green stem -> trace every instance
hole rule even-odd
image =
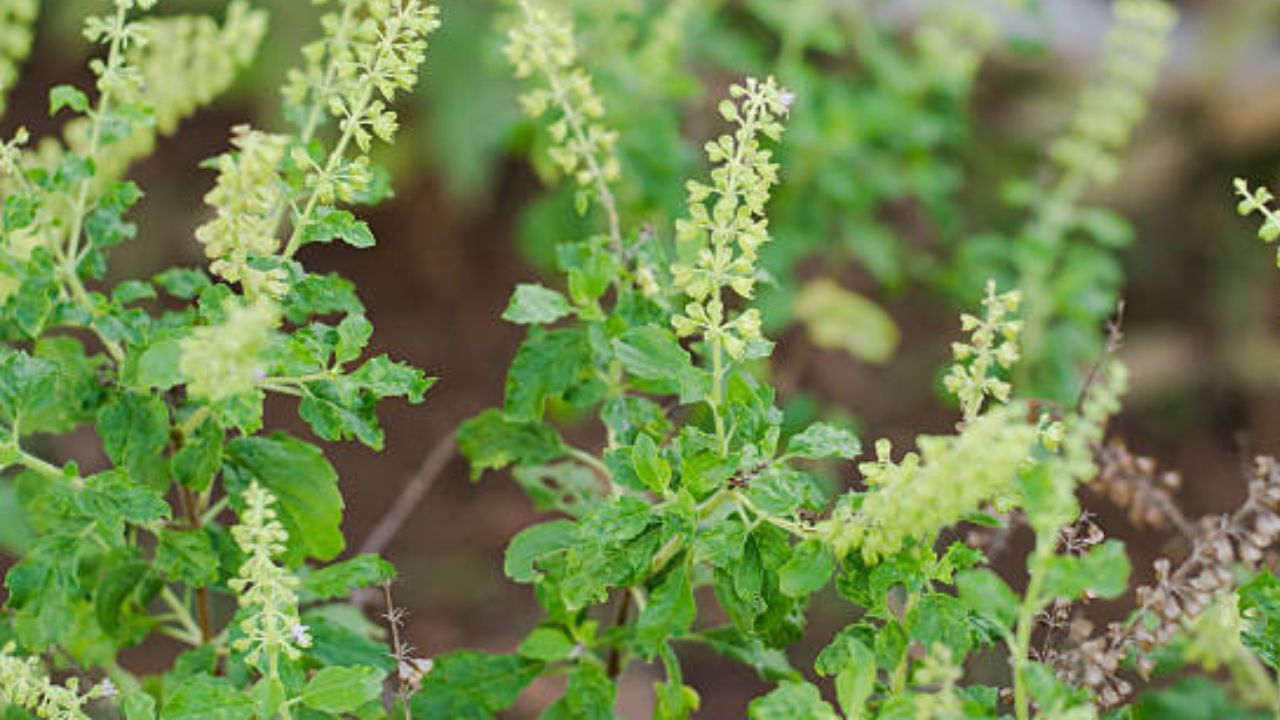
[[[721,410],[724,400],[724,376],[725,372],[722,342],[718,333],[712,343],[712,388],[709,403],[713,415],[717,440],[720,450],[721,457],[726,457],[728,453],[728,440]]]
[[[171,588],[165,586],[161,591],[161,599],[169,608],[173,614],[174,618],[182,628],[185,637],[175,633],[170,633],[177,639],[182,640],[195,647],[200,647],[202,634],[189,609],[173,592]]]
[[[615,199],[609,187],[604,173],[593,153],[584,152],[585,161],[601,204],[607,216],[611,246],[615,254],[621,258],[623,247],[620,226],[620,221]],[[569,100],[567,94],[558,76],[552,73],[546,73],[549,87],[556,102],[563,114],[565,121],[580,146],[585,149],[589,147],[586,132],[580,117]]]
[[[909,654],[905,649],[903,655],[895,668],[891,677],[891,692],[894,697],[900,697],[905,693],[908,679],[909,659]],[[910,593],[902,614],[903,621],[913,611],[920,598],[921,594],[918,590]]]
[[[62,477],[64,474],[63,470],[43,459],[29,453],[21,448],[17,448],[19,463],[29,469],[51,477]]]
[[[1031,636],[1035,621],[1042,604],[1040,596],[1047,572],[1048,561],[1052,558],[1056,541],[1045,537],[1050,534],[1044,533],[1037,536],[1036,548],[1029,564],[1029,581],[1018,615],[1013,645],[1010,649],[1013,672],[1016,720],[1030,720],[1030,698],[1025,675],[1029,662]]]
[[[88,210],[90,190],[96,175],[81,180],[73,205],[71,226],[68,233],[66,247],[61,254],[63,276],[72,297],[93,316],[96,309],[78,274],[79,242]],[[98,106],[91,114],[91,126],[87,158],[91,160],[96,157],[102,137],[103,117],[109,112],[112,100],[111,83],[101,81],[119,69],[122,64],[120,44],[127,17],[127,7],[122,3],[117,10],[105,68],[100,80],[101,93]],[[94,329],[107,351],[119,365],[123,362],[124,354],[118,343],[102,335],[100,331]]]
[[[352,112],[348,113],[346,126],[337,144],[329,156],[316,187],[312,190],[305,206],[296,221],[282,256],[286,260],[290,259],[301,246],[303,233],[320,200],[320,190],[324,183],[331,182],[333,177],[345,155],[347,148],[353,140],[363,121],[374,94],[374,84],[366,78],[366,82]],[[388,33],[383,33],[378,47],[369,64],[369,77],[376,76],[381,63],[391,49],[395,37]]]

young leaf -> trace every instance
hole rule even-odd
[[[687,633],[695,618],[696,608],[689,575],[690,570],[683,563],[672,568],[658,586],[654,588],[636,623],[636,641],[642,653],[648,658],[656,656],[664,644]]]
[[[820,422],[812,424],[789,440],[786,455],[794,457],[820,459],[830,457],[837,457],[848,460],[853,460],[861,454],[861,444],[853,432],[845,428],[829,423]]]
[[[503,319],[516,324],[533,325],[550,324],[571,313],[572,309],[567,299],[560,293],[537,284],[519,284],[510,300],[507,308],[502,315]]]
[[[672,475],[671,467],[668,461],[662,457],[658,448],[650,437],[646,434],[640,434],[632,448],[632,464],[638,478],[653,492],[663,496],[668,492]]]
[[[821,698],[819,690],[811,684],[801,681],[785,681],[772,692],[751,702],[749,709],[749,717],[753,720],[839,720],[839,717],[831,706]]]

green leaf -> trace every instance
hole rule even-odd
[[[577,644],[563,631],[556,628],[542,627],[536,629],[522,641],[518,649],[519,656],[548,663],[566,659],[574,650]]]
[[[124,522],[145,525],[169,518],[172,509],[157,490],[142,486],[130,479],[125,473],[118,471],[109,471],[94,476],[86,480],[82,489],[74,495],[74,505],[81,515],[113,533],[121,533]]]
[[[503,319],[516,324],[533,325],[550,324],[571,313],[572,309],[567,299],[560,293],[538,284],[519,284],[510,300],[507,308],[502,315]]]
[[[317,447],[282,433],[276,433],[265,437],[242,437],[232,440],[226,447],[226,467],[234,477],[238,490],[247,488],[252,479],[256,479],[277,497],[282,521],[290,536],[288,558],[313,557],[322,561],[332,559],[344,549],[345,541],[340,527],[344,503],[338,488],[338,475]]]
[[[287,692],[281,680],[277,678],[263,677],[248,690],[248,694],[254,701],[258,718],[276,718],[287,700]]]
[[[779,584],[782,592],[792,597],[800,598],[805,597],[825,586],[835,566],[835,559],[830,549],[818,539],[809,539],[797,545],[793,555],[779,570]]]
[[[353,381],[372,392],[377,398],[396,397],[403,397],[413,404],[421,402],[425,394],[434,384],[437,379],[426,377],[423,371],[403,363],[393,361],[385,355],[378,355],[368,360],[348,376]]]
[[[547,331],[534,326],[518,351],[510,367],[506,384],[505,406],[507,417],[516,421],[537,421],[543,417],[545,400],[563,397],[565,393],[580,383],[593,369],[593,359],[587,335],[579,330],[559,330]]]
[[[362,392],[360,387],[346,377],[307,383],[308,391],[299,404],[299,415],[320,438],[330,441],[348,440],[354,438],[374,450],[382,449],[384,438],[376,413],[376,398]]]
[[[524,583],[531,583],[537,580],[542,574],[535,568],[539,559],[554,554],[563,552],[575,543],[577,527],[573,522],[566,520],[556,520],[532,526],[518,533],[511,541],[505,553],[504,572],[513,581]]]
[[[809,425],[805,430],[791,437],[787,449],[787,456],[818,459],[832,457],[837,457],[848,460],[853,460],[861,454],[861,445],[855,434],[850,430],[831,423],[820,422]]]
[[[898,346],[900,333],[891,316],[878,305],[862,295],[846,290],[830,279],[823,278],[807,283],[796,296],[792,309],[795,317],[804,325],[812,342],[819,347],[844,351],[856,359],[871,363],[884,363],[892,357]]]
[[[751,702],[749,709],[749,717],[753,720],[839,720],[839,717],[831,706],[822,699],[819,690],[811,684],[801,681],[787,681],[782,683],[772,692]]]
[[[125,720],[156,720],[156,701],[152,696],[139,690],[126,693],[122,706],[123,713]]]
[[[56,367],[52,363],[34,358],[23,351],[16,351],[3,348],[0,353],[0,413],[11,422],[25,414],[28,409],[41,402],[51,395],[54,389]]]
[[[342,365],[357,358],[368,343],[372,335],[373,329],[372,323],[361,313],[353,313],[345,316],[337,327],[337,340],[334,346],[334,353],[336,361]]]
[[[590,469],[575,462],[565,462],[556,464],[514,468],[512,476],[523,488],[532,501],[537,511],[558,511],[574,517],[580,517],[596,507],[605,497],[605,491],[595,473]]]
[[[51,117],[55,115],[64,108],[70,108],[73,112],[82,114],[88,111],[90,106],[89,100],[86,94],[77,88],[65,84],[52,87],[49,91],[49,113]]]
[[[350,211],[341,210],[321,205],[315,211],[303,230],[302,243],[328,243],[336,238],[356,248],[367,248],[375,245],[375,237],[365,222],[356,218]]]
[[[990,620],[996,625],[1006,630],[1011,629],[1016,618],[1020,603],[1017,596],[1000,577],[991,570],[984,569],[967,570],[957,574],[956,583],[958,597],[971,611]]]
[[[127,470],[129,474],[144,481],[162,479],[166,469],[162,453],[169,438],[169,412],[163,400],[156,396],[122,393],[112,399],[98,413],[97,428],[107,455],[115,464]]]
[[[309,611],[302,616],[302,622],[310,629],[313,645],[305,651],[307,656],[324,666],[344,666],[365,665],[378,668],[385,672],[393,671],[396,662],[390,657],[385,639],[371,637],[369,631],[358,623],[345,621],[341,614],[352,609],[347,605],[330,605]],[[361,622],[369,624],[361,614],[357,619]]]
[[[1241,638],[1245,645],[1254,651],[1264,663],[1273,668],[1280,668],[1280,582],[1266,567],[1238,589],[1238,610],[1245,623]]]
[[[214,476],[221,467],[225,431],[217,420],[210,418],[201,423],[174,455],[171,461],[171,467],[175,480],[195,491],[202,492],[210,487]]]
[[[539,720],[616,720],[617,716],[613,712],[617,685],[606,674],[603,668],[595,664],[580,663],[575,665],[569,677],[564,696],[554,703],[540,716]]]
[[[636,642],[646,658],[652,659],[668,641],[680,638],[688,632],[695,618],[696,608],[689,575],[690,571],[683,563],[672,568],[659,585],[654,588],[636,623]]]
[[[652,325],[647,325],[628,330],[612,342],[617,359],[631,375],[643,381],[648,381],[654,391],[666,394],[679,394],[683,403],[695,402],[705,396],[709,386],[703,372],[694,366],[690,354],[682,347],[674,334],[670,330]]]
[[[850,630],[858,630],[858,626],[844,630],[821,652],[815,663],[815,668],[820,676],[834,676],[838,702],[845,715],[852,720],[864,717],[867,701],[874,690],[877,666],[873,651]]]
[[[212,284],[207,274],[200,269],[174,267],[167,269],[154,277],[153,282],[178,299],[187,300],[193,299]]]
[[[255,713],[255,703],[228,680],[201,674],[187,679],[177,686],[177,691],[166,701],[159,720],[252,720]]]
[[[458,444],[461,452],[471,462],[471,478],[477,478],[487,469],[501,469],[512,463],[519,465],[542,465],[559,458],[565,454],[563,441],[553,428],[539,422],[521,422],[509,420],[498,410],[490,409],[463,424],[458,433]]]
[[[184,382],[185,378],[180,368],[182,353],[181,340],[177,337],[158,340],[145,348],[137,358],[133,384],[139,389],[150,389],[167,390]]]
[[[1128,586],[1130,563],[1122,542],[1115,540],[1109,540],[1092,548],[1082,556],[1057,555],[1052,558],[1048,566],[1045,581],[1045,593],[1050,596],[1067,600],[1077,599],[1087,591],[1103,599],[1112,599],[1124,593]]]
[[[301,586],[302,590],[322,600],[344,597],[354,590],[391,581],[395,578],[396,573],[393,566],[376,555],[363,554],[309,573],[303,577]]]
[[[303,688],[300,698],[303,704],[314,710],[335,714],[350,713],[367,704],[379,701],[381,697],[382,683],[385,673],[373,667],[328,667],[319,670]]]
[[[216,582],[218,578],[219,558],[215,551],[210,537],[204,530],[177,530],[165,528],[160,531],[155,554],[155,568],[165,575],[169,580],[186,584],[193,587],[204,587]]]
[[[672,469],[670,463],[662,457],[658,448],[651,438],[646,434],[640,434],[632,448],[631,454],[633,467],[637,476],[650,490],[660,495],[664,495],[669,491],[672,474]]]
[[[499,656],[470,651],[460,651],[435,658],[435,667],[424,676],[421,689],[411,700],[411,709],[414,717],[433,718],[448,718],[452,720],[490,720],[494,714],[510,707],[527,685],[541,673],[542,663],[512,656]]]
[[[781,650],[766,646],[759,637],[746,635],[736,627],[730,625],[699,632],[689,638],[703,642],[721,656],[750,667],[763,679],[776,681],[801,677],[799,673],[792,667],[786,653]]]

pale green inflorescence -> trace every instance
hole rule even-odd
[[[780,176],[770,150],[761,146],[761,136],[778,142],[784,129],[780,121],[786,116],[793,97],[771,78],[762,81],[749,77],[745,84],[730,87],[731,100],[722,101],[719,110],[724,119],[737,125],[737,130],[705,145],[707,155],[713,166],[710,184],[689,180],[689,217],[676,222],[677,239],[694,250],[693,262],[672,265],[674,285],[690,299],[683,312],[672,319],[676,331],[682,338],[700,334],[714,349],[722,347],[734,360],[744,359],[748,342],[760,340],[760,311],[751,307],[735,315],[726,305],[724,294],[727,289],[742,298],[751,298],[757,281],[757,251],[769,238],[765,207]]]
[[[228,300],[225,306],[225,319],[219,323],[197,328],[186,338],[181,341],[180,369],[188,384],[188,391],[194,396],[216,401],[254,390],[261,379],[260,357],[271,341],[273,331],[280,321],[279,308],[271,301],[264,298],[249,304],[242,304],[236,300]]]
[[[1000,369],[1010,370],[1019,358],[1018,337],[1022,327],[1022,322],[1011,317],[1018,309],[1022,295],[1017,290],[997,295],[994,281],[988,281],[983,304],[984,312],[982,318],[966,313],[961,316],[962,330],[970,334],[970,342],[956,342],[951,345],[955,361],[944,380],[945,388],[959,399],[964,421],[969,423],[980,415],[986,398],[990,397],[1001,403],[1007,402],[1012,388],[1010,384],[993,373]]]
[[[89,716],[82,709],[91,699],[113,695],[115,690],[108,682],[98,685],[85,694],[80,693],[78,680],[74,677],[67,680],[65,686],[53,683],[39,661],[33,657],[21,657],[14,654],[15,646],[10,643],[0,649],[0,705],[8,704],[32,713],[37,717],[49,720],[87,720]]]
[[[1037,429],[1025,421],[1027,409],[1022,403],[1012,403],[982,414],[955,436],[922,436],[917,439],[918,453],[909,453],[896,463],[892,459],[890,442],[883,440],[876,442],[876,460],[858,466],[870,489],[856,513],[840,507],[825,526],[841,556],[857,548],[867,562],[875,562],[902,549],[911,539],[928,539],[992,501],[1016,492],[1018,474],[1025,468],[1037,441]]]
[[[1246,180],[1237,177],[1234,181],[1235,190],[1240,199],[1236,211],[1242,216],[1247,216],[1256,212],[1262,216],[1262,222],[1257,233],[1259,238],[1268,243],[1274,242],[1280,235],[1280,216],[1271,205],[1275,198],[1269,189],[1264,186],[1259,186],[1251,191]],[[1280,248],[1277,252],[1277,265],[1280,266]]]
[[[0,117],[4,114],[7,94],[18,78],[18,66],[26,57],[30,50],[33,39],[33,26],[39,10],[39,0],[0,0]]]
[[[293,661],[301,656],[301,649],[311,646],[310,632],[301,622],[296,591],[299,584],[298,578],[275,562],[275,558],[285,551],[289,538],[271,506],[276,502],[275,497],[255,481],[244,494],[245,507],[240,516],[241,522],[230,531],[246,557],[237,577],[229,581],[229,587],[237,593],[239,605],[248,613],[239,625],[245,636],[232,643],[237,651],[247,652],[246,663],[257,664],[265,655],[269,670],[273,676],[280,654]]]
[[[196,230],[196,238],[204,244],[206,255],[213,260],[209,270],[228,281],[241,283],[249,298],[263,296],[279,298],[288,291],[283,268],[259,269],[250,265],[251,258],[272,256],[279,251],[279,241],[276,235],[276,209],[283,200],[284,192],[277,170],[284,158],[288,142],[286,137],[265,133],[241,126],[235,129],[232,142],[239,152],[222,154],[218,159],[218,177],[216,185],[205,197],[205,202],[217,209],[216,217]]]
[[[205,15],[183,15],[144,19],[137,22],[147,42],[132,46],[127,55],[128,66],[135,68],[141,82],[136,86],[123,87],[116,94],[120,102],[143,104],[151,110],[153,123],[135,125],[126,137],[98,151],[97,176],[104,181],[121,177],[132,162],[151,153],[158,136],[172,136],[181,121],[225,91],[252,59],[267,29],[267,14],[240,0],[235,0],[227,6],[225,21],[220,25]],[[63,133],[69,148],[78,153],[88,153],[91,142],[91,122],[84,117],[69,122]]]
[[[1084,90],[1069,132],[1053,144],[1050,154],[1067,176],[1082,182],[1108,183],[1115,178],[1120,168],[1118,154],[1128,142],[1137,124],[1146,114],[1147,96],[1155,82],[1168,44],[1169,33],[1177,19],[1177,12],[1161,0],[1118,0],[1113,4],[1115,19],[1105,41],[1100,80]]]
[[[522,0],[523,21],[510,31],[505,51],[518,79],[537,79],[537,84],[520,97],[522,107],[529,116],[539,118],[553,108],[559,116],[547,126],[554,144],[549,153],[552,161],[565,173],[573,177],[582,190],[593,192],[608,212],[611,234],[616,243],[620,241],[617,215],[609,185],[620,176],[620,165],[616,153],[617,134],[603,123],[605,112],[603,101],[594,89],[590,75],[578,65],[578,54],[570,22],[527,0]],[[584,209],[589,195],[579,194],[579,208]]]
[[[304,122],[302,141],[309,140],[319,125],[321,112],[326,112],[337,120],[341,137],[324,165],[304,153],[295,153],[295,159],[306,166],[313,199],[304,209],[286,255],[296,248],[297,236],[309,221],[316,202],[351,201],[373,181],[368,156],[374,137],[390,143],[398,127],[398,117],[388,106],[398,92],[410,90],[416,84],[426,51],[428,35],[440,26],[437,7],[415,0],[339,0],[340,11],[322,17],[325,38],[304,48],[306,68],[290,72],[284,96],[297,106],[309,104],[312,110]],[[353,158],[346,157],[352,141],[360,149]]]

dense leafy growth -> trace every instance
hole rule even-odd
[[[651,694],[655,719],[692,718],[702,703],[681,665],[690,647],[701,646],[752,669],[772,688],[748,704],[753,720],[1248,717],[1280,708],[1280,585],[1262,555],[1280,536],[1280,462],[1258,457],[1243,506],[1194,530],[1181,563],[1158,559],[1130,614],[1097,633],[1074,610],[1089,600],[1122,598],[1132,586],[1129,555],[1081,510],[1078,489],[1117,481],[1107,430],[1128,376],[1102,326],[1118,300],[1125,221],[1082,200],[1089,187],[1115,178],[1125,144],[1141,119],[1176,15],[1162,0],[1117,0],[1100,72],[1049,157],[1045,183],[1013,182],[1005,195],[1026,214],[1020,229],[945,243],[910,265],[878,213],[888,202],[914,196],[940,228],[953,229],[954,151],[966,136],[962,107],[994,28],[963,2],[933,7],[905,46],[867,24],[842,33],[840,3],[743,2],[733,10],[779,41],[762,43],[708,1],[512,3],[506,44],[541,173],[570,180],[533,208],[526,230],[555,262],[556,279],[517,285],[501,318],[523,328],[499,406],[468,419],[456,435],[474,477],[507,470],[546,518],[512,537],[502,563],[507,579],[531,587],[543,615],[507,653],[460,650],[419,659],[400,641],[401,616],[388,607],[385,631],[347,603],[357,591],[390,585],[396,571],[376,555],[348,556],[340,478],[320,445],[265,426],[266,398],[287,395],[316,439],[383,448],[377,406],[389,397],[420,403],[434,380],[412,366],[367,351],[374,329],[350,281],[309,270],[296,257],[306,244],[375,245],[374,231],[354,211],[388,196],[388,176],[371,158],[399,129],[393,103],[416,84],[438,12],[423,0],[323,0],[322,37],[306,47],[284,90],[286,129],[232,128],[228,151],[209,161],[208,219],[191,233],[209,267],[168,269],[149,279],[106,280],[112,247],[142,240],[129,215],[145,193],[126,173],[184,118],[229,86],[265,37],[267,16],[244,0],[228,1],[224,18],[149,14],[158,0],[110,0],[84,33],[103,51],[90,65],[95,86],[50,88],[48,109],[65,127],[36,146],[21,128],[0,147],[0,545],[11,556],[0,623],[0,708],[7,718],[497,718],[540,678],[563,678],[563,692],[541,711],[544,719],[614,719],[621,675],[641,663],[662,668]],[[960,299],[964,310],[940,384],[959,404],[953,431],[919,435],[904,453],[833,418],[790,416],[770,378],[771,332],[795,319],[817,344],[880,363],[892,356],[899,332],[884,310],[826,276],[799,283],[794,269],[810,253],[855,259],[888,287],[916,281]],[[679,61],[687,37],[699,30],[712,67],[740,74],[713,109],[725,132],[687,153],[680,107],[702,83]],[[0,0],[0,101],[30,43],[35,0]],[[805,635],[810,601],[823,592],[848,604],[848,622],[802,663],[788,651]],[[160,635],[182,646],[167,671],[142,677],[121,664],[121,653]],[[1236,180],[1240,214],[1260,214],[1262,240],[1280,237],[1272,193]],[[1018,584],[997,573],[986,551],[1015,531],[1031,540]],[[100,443],[102,454],[50,462],[71,434]],[[808,59],[857,56],[856,78]],[[565,430],[565,418],[590,421],[596,446]],[[1176,675],[1164,689],[1137,695],[1134,681]],[[618,33],[636,7],[646,32]]]

